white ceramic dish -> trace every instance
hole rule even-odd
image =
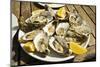
[[[44,58],[32,53],[29,53],[23,48],[24,44],[20,43],[22,44],[20,44],[24,51],[31,56],[35,58],[43,61],[52,62],[57,62],[66,61],[71,59],[75,57],[76,56],[72,55],[67,57],[56,57],[58,56],[54,54],[54,56],[48,55],[47,54],[45,58],[44,56]],[[89,43],[90,37],[90,35],[89,35],[87,40],[84,46],[85,49]],[[25,34],[25,33],[20,30],[19,29],[19,33],[18,38],[19,38]]]
[[[54,8],[58,8],[64,6],[64,4],[58,4],[46,3],[38,3],[42,6],[48,5],[50,7]]]

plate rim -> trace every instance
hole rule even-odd
[[[49,6],[52,8],[59,8],[64,6],[66,4],[56,4],[58,5],[60,6]],[[56,3],[37,3],[40,5],[44,7],[46,5],[50,4],[54,4]]]

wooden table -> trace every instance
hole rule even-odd
[[[92,6],[80,5],[66,5],[66,7],[68,11],[72,11],[74,8],[86,22],[87,20],[87,23],[91,29],[92,31],[92,33],[90,41],[89,46],[96,44],[96,6]],[[31,16],[32,11],[39,9],[43,9],[45,8],[36,3],[30,2],[15,2],[15,0],[12,0],[11,10],[13,14],[15,14],[18,19],[20,19],[21,16],[25,17],[23,18],[26,19]]]

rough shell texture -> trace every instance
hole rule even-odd
[[[62,41],[58,42],[58,39],[57,41],[55,37],[51,37],[49,40],[49,45],[52,49],[54,51],[60,55],[64,55],[63,56],[68,54],[69,50],[67,48],[65,44],[59,43]],[[64,42],[63,41],[63,43],[64,43]],[[61,44],[62,44],[62,45],[61,46]]]
[[[48,36],[50,36],[54,34],[55,30],[55,25],[51,24],[53,23],[52,22],[48,23],[44,28],[43,26],[43,31],[47,33]]]
[[[34,30],[30,32],[29,32],[24,35],[22,39],[28,41],[29,40],[33,40],[33,39],[37,34],[41,32],[41,30]]]
[[[59,24],[56,29],[56,34],[62,36],[66,35],[66,33],[69,28],[69,24],[67,22],[65,23],[59,23]]]
[[[42,32],[38,34],[33,41],[36,49],[38,52],[45,52],[47,50],[48,46],[48,37]]]

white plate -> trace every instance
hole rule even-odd
[[[31,56],[35,58],[43,61],[52,62],[57,62],[66,61],[71,59],[75,57],[74,55],[66,57],[62,57],[64,58],[55,56],[46,55],[46,57],[44,58],[32,53],[27,53],[29,52],[25,51],[24,47],[23,49],[24,44],[20,43],[22,44],[20,44],[24,51]],[[90,39],[90,35],[89,35],[87,40],[84,46],[84,48],[86,48],[88,44]],[[18,38],[19,38],[25,34],[25,33],[20,30],[19,29],[19,33]],[[54,53],[54,55],[55,55],[55,54]]]
[[[38,3],[42,6],[48,5],[50,7],[54,8],[58,8],[64,6],[64,4],[59,4],[47,3]]]

